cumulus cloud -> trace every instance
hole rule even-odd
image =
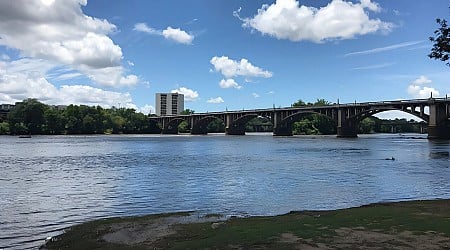
[[[150,34],[155,35],[162,35],[162,32],[150,27],[145,23],[136,23],[133,30]]]
[[[43,59],[67,66],[82,73],[100,85],[114,86],[133,85],[139,81],[135,75],[124,75],[124,69],[121,62],[123,56],[121,48],[109,38],[108,34],[116,31],[116,26],[107,21],[85,15],[80,7],[87,5],[87,0],[49,1],[38,1],[17,0],[13,1],[0,1],[0,45],[19,50],[24,57]]]
[[[407,91],[412,97],[417,98],[427,98],[431,97],[431,94],[433,97],[437,97],[440,95],[439,91],[432,87],[426,86],[423,85],[428,85],[432,83],[432,81],[425,76],[420,76],[420,77],[414,80],[408,87]]]
[[[165,38],[171,40],[175,41],[179,43],[186,44],[192,44],[192,42],[194,38],[194,36],[189,34],[186,32],[178,28],[176,28],[176,29],[169,26],[169,27],[164,30],[163,31],[162,33]]]
[[[184,100],[189,102],[190,101],[196,101],[199,97],[199,96],[198,92],[188,88],[184,87],[180,87],[180,88],[172,90],[171,89],[171,93],[176,93],[183,94],[184,96]]]
[[[219,97],[215,98],[210,98],[207,102],[207,103],[211,103],[216,104],[222,103],[225,101],[221,98],[223,97]]]
[[[421,75],[423,76],[421,76],[413,81],[412,84],[415,85],[419,85],[430,84],[433,82],[425,76]]]
[[[226,56],[219,57],[215,56],[209,61],[214,67],[215,71],[219,72],[227,78],[238,76],[251,77],[261,77],[268,78],[272,77],[273,73],[253,65],[246,59],[244,58],[239,61],[232,60]]]
[[[219,84],[220,87],[223,88],[233,88],[240,89],[243,87],[241,86],[237,83],[236,82],[234,79],[222,79]]]
[[[147,104],[142,107],[140,107],[138,111],[142,113],[147,115],[153,113],[154,113],[155,109],[152,105]]]
[[[8,62],[0,61],[0,103],[13,103],[21,101],[27,98],[34,98],[44,103],[51,105],[68,105],[70,104],[95,106],[98,105],[107,108],[121,104],[121,106],[138,110],[129,93],[124,93],[112,91],[106,91],[102,89],[84,85],[65,85],[58,87],[51,83],[48,79],[54,79],[59,80],[60,76],[72,74],[77,77],[77,73],[58,74],[53,78],[48,76],[46,72],[50,69],[54,68],[55,65],[43,59],[36,59],[24,58],[14,61]],[[65,72],[64,68],[59,70]]]
[[[158,30],[148,26],[146,23],[136,23],[133,30],[146,33],[151,35],[155,35],[162,36],[166,39],[174,41],[178,43],[190,45],[194,39],[194,35],[190,34],[185,31],[180,29],[181,28],[174,28],[170,27],[170,26],[163,30]]]
[[[278,0],[271,5],[265,4],[259,9],[257,14],[251,18],[241,18],[239,15],[240,9],[233,14],[243,22],[242,27],[258,31],[265,35],[273,36],[278,39],[288,39],[292,41],[298,41],[307,40],[318,43],[332,39],[349,39],[359,35],[363,35],[379,31],[386,32],[391,31],[394,25],[392,23],[384,22],[379,19],[371,19],[368,14],[369,11],[378,13],[381,9],[378,4],[369,0],[362,0],[358,3],[353,3],[349,1],[339,0],[332,0],[327,6],[320,8],[310,7],[302,5],[296,0]]]

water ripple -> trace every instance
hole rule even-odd
[[[0,249],[21,249],[34,248],[42,243],[46,237],[60,234],[66,227],[90,220],[115,216],[125,216],[178,211],[194,210],[204,214],[213,213],[242,216],[255,215],[271,215],[306,209],[335,209],[361,205],[374,202],[419,199],[450,198],[449,143],[434,143],[423,139],[423,135],[411,136],[385,135],[363,136],[355,140],[343,140],[325,136],[309,137],[275,138],[271,136],[260,135],[241,137],[207,136],[42,136],[25,141],[12,137],[0,137],[0,153],[1,169],[0,184]],[[394,161],[384,160],[394,156]]]

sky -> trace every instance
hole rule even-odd
[[[146,114],[154,113],[155,93],[175,92],[185,94],[185,107],[198,112],[286,107],[300,99],[308,103],[322,98],[333,103],[348,103],[419,98],[444,97],[450,93],[450,68],[442,62],[428,58],[432,45],[428,39],[438,27],[436,18],[450,19],[449,0],[327,0],[151,0],[0,0],[0,103],[14,103],[31,97],[50,105],[82,104],[133,108]],[[399,115],[391,112],[379,114],[385,119]]]

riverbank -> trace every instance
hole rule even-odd
[[[215,249],[344,249],[352,248],[397,249],[450,249],[450,199],[446,200],[415,201],[375,204],[354,208],[330,211],[311,211],[293,212],[284,215],[263,217],[235,218],[226,219],[218,215],[211,215],[200,218],[193,213],[189,212],[132,217],[104,219],[90,222],[70,228],[64,234],[49,241],[43,248],[48,249],[200,249],[204,248]]]

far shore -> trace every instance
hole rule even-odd
[[[49,239],[42,249],[450,249],[450,198],[441,200],[411,201],[372,204],[354,208],[328,211],[308,211],[292,212],[284,215],[241,218],[234,217],[228,218],[215,214],[200,217],[194,212],[186,212],[104,219],[89,222],[69,228],[62,235]]]

